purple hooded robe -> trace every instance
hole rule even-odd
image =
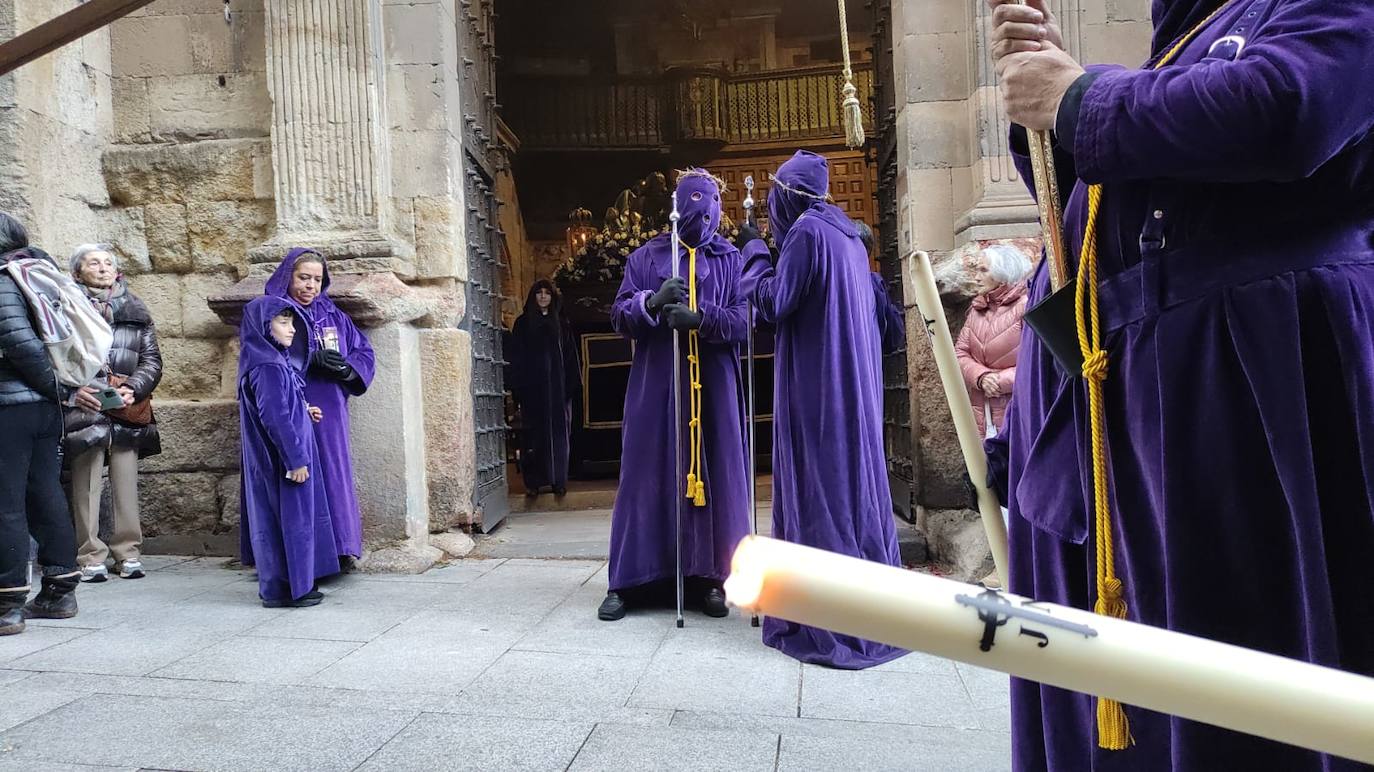
[[[360,557],[362,548],[361,517],[355,489],[351,450],[348,407],[349,397],[365,394],[375,374],[374,352],[368,340],[346,313],[337,307],[327,294],[330,283],[328,264],[324,262],[322,287],[319,295],[302,311],[308,326],[305,345],[293,344],[293,350],[303,357],[297,364],[305,370],[305,394],[310,404],[321,408],[324,414],[322,421],[314,426],[320,456],[323,485],[327,491],[339,556]],[[356,377],[342,383],[307,368],[309,355],[322,348],[327,334],[337,339],[338,350],[353,368]],[[305,253],[319,255],[311,249],[292,249],[266,284],[266,295],[289,298],[292,272],[297,259]]]
[[[716,233],[722,214],[718,188],[708,177],[688,176],[678,184],[681,248],[680,276],[688,275],[687,246],[696,244],[699,309],[704,318],[699,330],[701,359],[703,454],[706,505],[701,508],[683,500],[683,575],[719,582],[727,577],[733,550],[750,529],[748,487],[752,484],[744,438],[744,407],[738,347],[747,337],[746,300],[738,290],[742,262],[739,251]],[[674,577],[674,494],[676,486],[672,386],[673,333],[666,322],[648,314],[645,302],[672,273],[671,236],[660,235],[631,254],[611,315],[614,328],[635,343],[624,413],[622,472],[613,511],[609,571],[609,589],[617,592]],[[685,480],[689,456],[686,427],[690,418],[688,385],[688,334],[681,334],[682,463]]]
[[[287,308],[296,313],[298,331],[303,325],[298,305],[277,297],[260,297],[246,305],[240,331],[238,394],[242,435],[241,560],[246,565],[256,565],[261,597],[266,600],[296,599],[311,591],[317,579],[337,573],[339,568],[323,476],[318,474],[320,466],[301,376],[291,364],[288,352],[270,335],[271,320]],[[311,477],[301,485],[285,478],[288,471],[307,466]]]
[[[1374,67],[1374,5],[1364,0],[1234,0],[1168,65],[1158,71],[1097,67],[1056,160],[1069,195],[1065,222],[1070,255],[1078,255],[1084,236],[1087,182],[1105,185],[1099,228],[1100,295],[1110,367],[1105,389],[1115,564],[1125,588],[1128,619],[1357,673],[1374,675],[1374,608],[1365,589],[1374,584],[1374,173],[1374,80],[1360,75]],[[1046,601],[1091,609],[1095,584],[1086,391],[1082,379],[1066,380],[1027,324],[1005,433],[988,443],[992,481],[1010,510],[1010,591]],[[1017,770],[1354,770],[1361,764],[1126,705],[1134,746],[1124,751],[1098,750],[1092,697],[1012,679],[1013,762]],[[1190,0],[1154,1],[1156,57],[1220,4]],[[1023,132],[1013,131],[1022,177],[1031,180]],[[1033,278],[1030,305],[1048,293],[1043,265]]]
[[[902,331],[898,313],[885,298],[885,290],[869,269],[867,252],[852,221],[836,206],[814,197],[829,190],[826,158],[800,150],[778,172],[769,196],[770,226],[782,250],[776,267],[771,267],[761,240],[745,246],[751,257],[743,284],[762,319],[776,324],[775,365],[773,535],[780,539],[895,566],[901,565],[883,445],[881,353]],[[764,643],[802,661],[846,669],[863,669],[903,655],[902,649],[769,617],[763,623]]]

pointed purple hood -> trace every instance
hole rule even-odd
[[[300,306],[287,299],[269,295],[257,298],[247,304],[244,308],[242,321],[240,325],[240,347],[238,375],[241,379],[255,368],[267,365],[280,365],[292,369],[287,352],[271,335],[271,320],[284,310],[290,309],[297,317],[298,339],[304,326],[300,316]]]
[[[808,151],[798,150],[793,157],[779,167],[768,195],[769,225],[777,244],[781,245],[792,226],[804,215],[816,216],[830,223],[847,236],[858,237],[858,231],[848,216],[836,206],[822,197],[828,196],[829,184],[828,162],[825,157]]]

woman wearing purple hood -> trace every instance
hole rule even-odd
[[[339,568],[323,476],[317,473],[321,466],[312,425],[322,420],[321,409],[307,403],[304,381],[289,359],[297,327],[303,325],[298,306],[288,300],[269,296],[255,299],[245,307],[240,332],[238,391],[242,437],[242,504],[243,564],[256,565],[262,604],[267,607],[297,607],[317,605],[323,597],[315,588],[317,579],[337,573]]]
[[[327,295],[330,279],[326,258],[313,250],[297,248],[289,253],[266,284],[266,295],[290,299],[300,306],[306,323],[307,341],[294,347],[296,352],[304,352],[304,361],[296,364],[304,367],[306,396],[311,404],[322,409],[325,417],[315,427],[321,465],[320,474],[328,497],[339,558],[359,558],[362,550],[361,515],[355,490],[349,431],[348,399],[361,395],[368,389],[375,373],[374,352],[369,342],[352,321]]]
[[[1374,676],[1374,609],[1366,590],[1374,581],[1374,347],[1374,79],[1357,75],[1374,69],[1374,4],[1361,0],[1154,0],[1152,60],[1143,68],[1081,67],[1063,51],[1059,28],[1040,0],[1026,7],[990,0],[994,10],[993,48],[1010,117],[1020,126],[1055,131],[1065,193],[1065,244],[1098,297],[1102,354],[1087,357],[1086,378],[1065,376],[1029,324],[1026,328],[1005,433],[989,444],[994,482],[1010,511],[1010,588],[1013,592],[1344,670]],[[1360,764],[1125,705],[1125,726],[1109,710],[1101,727],[1090,696],[1012,680],[1012,757],[1017,770],[1355,770]],[[1098,506],[1090,440],[1096,422],[1106,441],[1105,507]],[[1025,130],[1016,128],[1012,140],[1024,178],[1030,179]],[[1047,296],[1044,265],[1032,277],[1029,306]],[[1089,383],[1100,382],[1103,411],[1093,421]]]
[[[728,575],[731,553],[749,530],[749,475],[744,438],[744,415],[738,345],[747,339],[746,304],[737,287],[742,263],[738,250],[717,233],[721,220],[720,187],[710,173],[695,168],[680,175],[676,194],[680,211],[681,277],[689,276],[695,264],[697,311],[690,308],[688,282],[673,276],[671,236],[659,235],[631,254],[611,315],[614,328],[635,343],[624,413],[622,472],[613,510],[609,570],[609,592],[597,615],[606,622],[620,619],[644,591],[675,576],[674,496],[685,496],[687,490],[677,490],[674,441],[679,430],[683,435],[683,480],[692,467],[689,374],[692,331],[699,341],[700,383],[700,473],[705,488],[698,502],[683,500],[682,561],[692,604],[713,617],[728,615],[721,583]],[[682,331],[682,426],[673,426],[673,333]]]
[[[770,265],[765,242],[754,241],[744,247],[749,261],[742,284],[763,319],[777,324],[775,356],[773,529],[775,538],[892,565],[900,565],[883,443],[881,352],[899,344],[900,323],[895,321],[881,281],[874,281],[859,230],[844,212],[829,201],[828,163],[824,157],[800,150],[779,168],[768,196],[770,227],[781,250],[776,267]],[[904,650],[769,617],[763,624],[763,642],[802,661],[845,669],[862,669],[899,657]]]

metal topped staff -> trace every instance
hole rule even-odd
[[[750,525],[752,535],[758,536],[757,517],[758,513],[756,484],[756,413],[755,390],[755,347],[754,338],[755,332],[754,309],[752,302],[747,304],[747,376],[748,388],[747,407]],[[754,211],[755,201],[752,195],[755,185],[754,178],[750,175],[745,177],[746,196],[742,203],[745,213],[746,225],[753,226],[755,222]],[[751,616],[751,626],[760,627],[760,616],[756,613]]]
[[[674,327],[672,331],[673,351],[673,391],[675,471],[675,483],[672,497],[674,502],[675,522],[675,568],[676,628],[684,628],[683,601],[684,596],[683,587],[684,583],[682,561],[682,504],[684,493],[682,462],[681,431],[682,420],[680,383],[681,356],[680,331]],[[679,224],[680,216],[676,186],[672,194],[672,209],[669,217],[671,226],[672,278],[680,277],[680,243]]]

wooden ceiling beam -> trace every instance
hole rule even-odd
[[[0,44],[0,77],[24,65],[107,25],[150,3],[154,0],[88,0],[81,5],[11,39]]]

